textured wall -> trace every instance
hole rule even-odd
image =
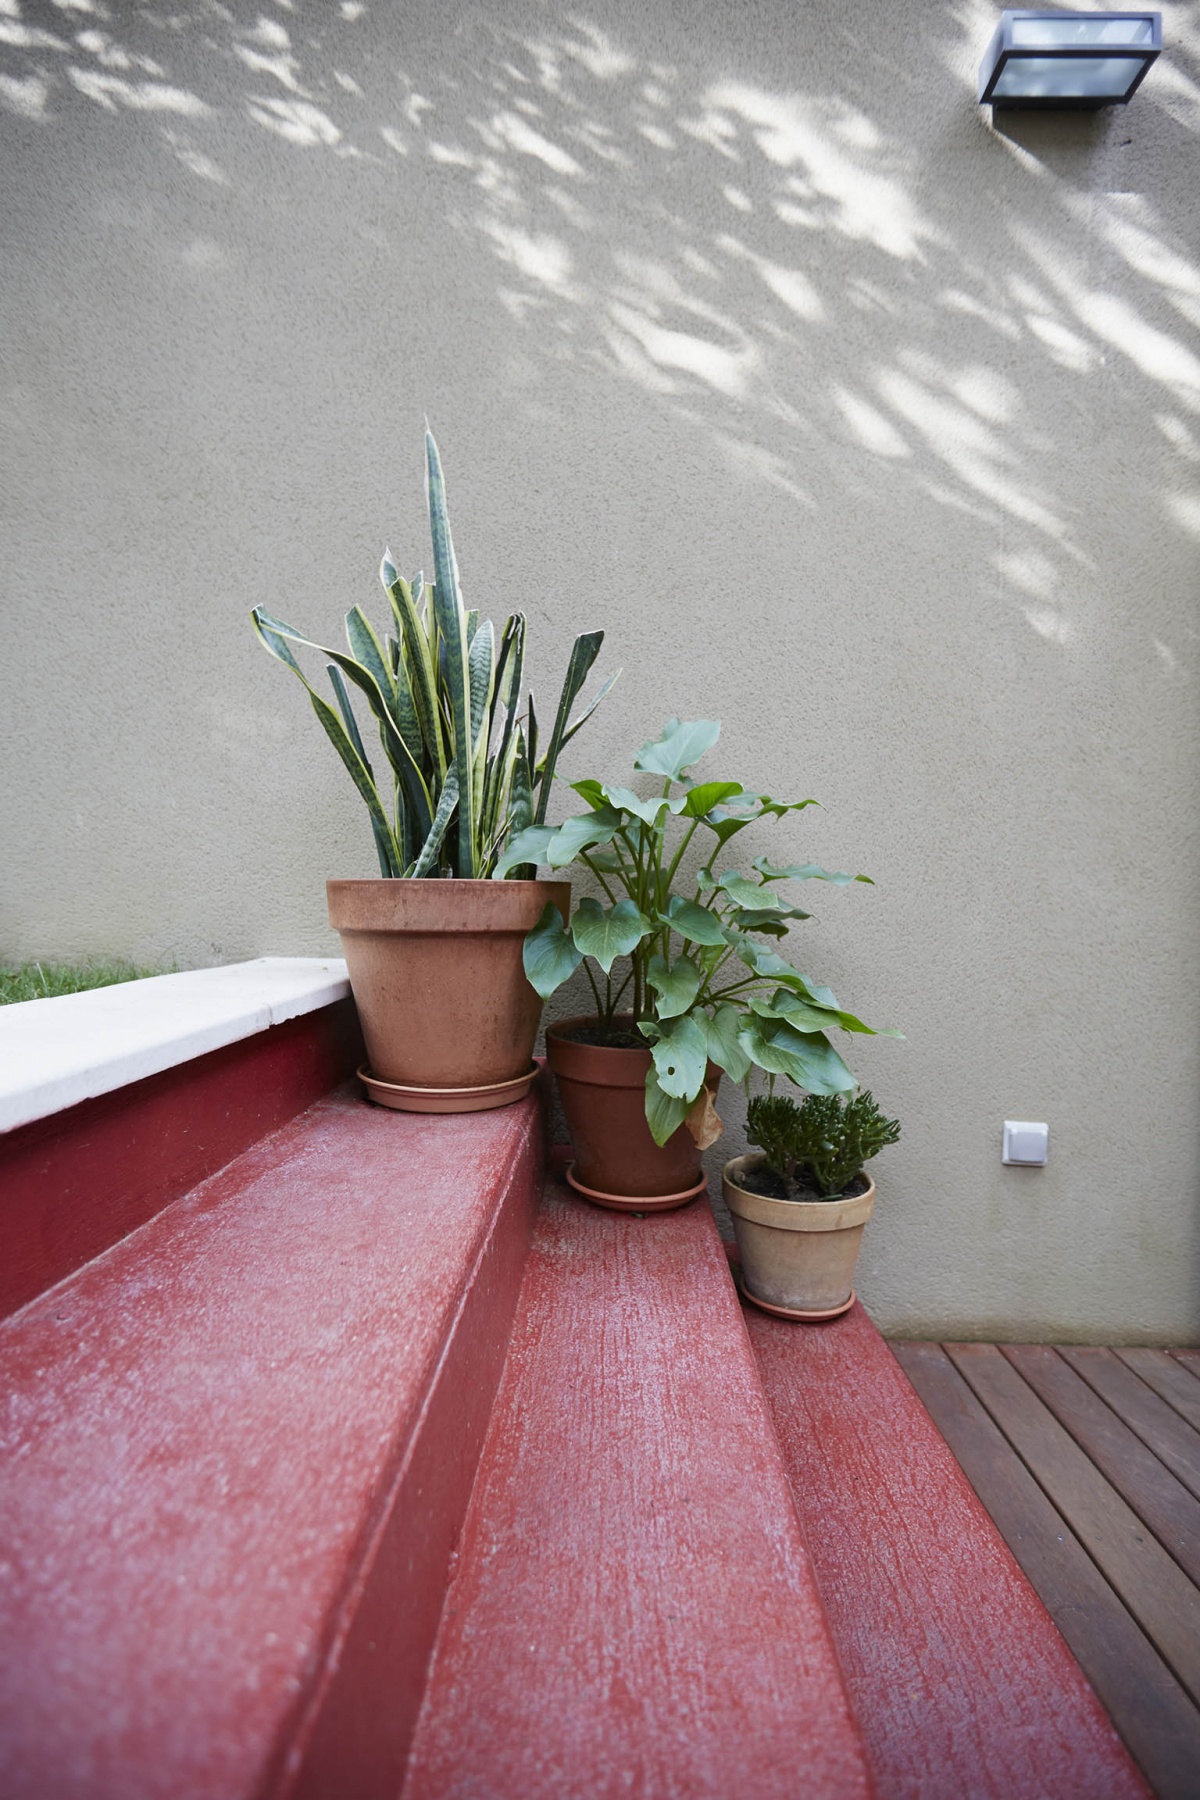
[[[544,695],[576,629],[602,623],[623,682],[575,749],[569,773],[616,776],[671,711],[725,722],[712,770],[825,802],[753,846],[870,872],[878,887],[818,893],[799,955],[855,1009],[906,1030],[906,1043],[854,1041],[849,1055],[905,1134],[877,1166],[882,1195],[859,1286],[883,1326],[916,1332],[1180,1340],[1200,1332],[1197,1238],[1196,593],[1200,556],[1200,4],[1165,9],[1166,54],[1129,110],[992,125],[973,103],[973,74],[997,14],[978,3],[602,0],[582,6],[237,0],[158,7],[91,0],[0,0],[0,107],[5,686],[0,953],[214,960],[330,950],[323,878],[375,872],[366,819],[295,684],[254,645],[245,616],[255,601],[326,636],[354,599],[378,606],[375,572],[385,540],[410,568],[426,559],[419,447],[426,411],[440,436],[467,597],[494,614],[525,606]],[[1001,1169],[1003,1117],[1047,1118],[1053,1158],[1043,1173]],[[742,1147],[735,1096],[727,1153]]]

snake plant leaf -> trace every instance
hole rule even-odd
[[[630,813],[652,828],[656,825],[660,814],[668,805],[668,798],[661,796],[646,800],[642,799],[627,787],[605,785],[602,790],[606,799],[612,806]]]
[[[561,915],[554,903],[547,903],[538,922],[524,939],[523,962],[527,978],[542,999],[547,999],[566,981],[583,960],[582,953],[578,950],[564,927]]]
[[[525,736],[528,764],[532,783],[533,772],[537,767],[537,752],[539,744],[539,735],[534,696],[531,691],[527,698],[525,729]]]
[[[682,811],[685,816],[693,818],[703,818],[716,806],[744,792],[741,783],[724,781],[709,781],[694,785],[684,797]]]
[[[547,845],[546,861],[553,868],[563,867],[575,860],[582,851],[594,845],[608,844],[622,823],[620,814],[610,807],[599,811],[569,818],[556,830]]]
[[[393,682],[389,659],[383,645],[361,609],[356,604],[345,616],[345,630],[351,654],[367,670],[385,696],[392,696]]]
[[[554,834],[554,828],[545,826],[530,826],[513,835],[497,861],[493,873],[493,879],[503,879],[513,867],[526,864],[537,865],[545,861],[545,851],[547,843]]]
[[[535,823],[544,823],[558,756],[564,743],[571,708],[595,661],[604,640],[603,630],[578,635],[573,645],[555,719],[545,757],[536,766],[535,772],[541,780]]]
[[[707,1035],[703,1022],[690,1017],[680,1017],[669,1029],[664,1027],[662,1035],[651,1051],[659,1085],[665,1094],[691,1103],[704,1085],[707,1063]]]
[[[346,731],[373,787],[375,783],[374,772],[365,751],[343,678],[335,664],[328,664],[327,669]],[[396,862],[394,837],[371,813],[371,823],[381,874],[385,879],[397,876],[400,872]]]
[[[434,656],[414,592],[402,578],[398,577],[387,589],[404,647],[404,663],[423,739],[429,755],[436,763],[436,779],[439,784],[447,765],[447,753],[437,700]]]
[[[635,769],[677,780],[682,776],[683,770],[698,761],[718,740],[721,724],[716,721],[700,721],[686,722],[671,717],[658,738],[642,746],[634,762]]]
[[[494,632],[491,620],[486,620],[477,629],[470,646],[468,662],[471,703],[471,741],[473,752],[478,752],[480,735],[489,720],[495,670]]]
[[[846,885],[856,881],[874,885],[871,879],[863,874],[832,873],[815,864],[775,866],[764,855],[755,860],[752,866],[767,882],[789,879],[796,880],[818,879],[837,885]]]
[[[687,1099],[667,1094],[661,1087],[656,1069],[653,1062],[646,1076],[645,1114],[651,1134],[656,1144],[662,1147],[685,1121],[691,1104]]]
[[[455,769],[448,769],[431,828],[412,871],[413,878],[425,877],[436,864],[436,860],[458,801],[458,787]]]
[[[458,872],[461,877],[476,876],[476,851],[473,828],[475,809],[467,623],[459,588],[458,572],[447,511],[444,479],[438,449],[431,432],[426,430],[427,497],[433,548],[435,579],[433,605],[444,661],[444,684],[449,698],[459,796],[458,813]]]
[[[584,955],[591,956],[608,976],[616,957],[629,955],[652,928],[651,923],[631,899],[623,898],[606,910],[595,898],[585,897],[579,901],[571,927],[574,944]]]
[[[674,1018],[685,1013],[695,999],[701,984],[701,971],[695,962],[687,956],[680,956],[670,967],[660,953],[650,958],[647,968],[647,980],[658,996],[656,1010],[660,1020]]]
[[[783,1074],[809,1093],[828,1095],[852,1091],[857,1084],[856,1079],[822,1033],[800,1033],[789,1026],[751,1015],[739,1035],[739,1043],[757,1066],[772,1074]]]
[[[707,1042],[709,1059],[719,1065],[736,1082],[743,1081],[751,1066],[750,1058],[740,1043],[739,1036],[746,1016],[740,1007],[725,1002],[718,1005],[707,1021]]]
[[[619,669],[606,679],[595,696],[585,709],[572,720],[564,732],[560,749],[566,747],[588,721],[620,677],[623,670]]]
[[[670,900],[665,913],[658,914],[659,922],[667,925],[685,939],[701,946],[723,946],[725,942],[721,921],[711,910],[675,894]]]

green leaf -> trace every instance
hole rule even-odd
[[[563,925],[561,914],[553,903],[547,903],[538,922],[525,937],[523,951],[523,963],[528,980],[543,1000],[549,998],[569,977],[583,960]]]
[[[855,881],[874,885],[870,878],[860,874],[852,876],[846,873],[832,873],[815,864],[776,866],[763,856],[756,859],[753,866],[767,882],[788,879],[802,880],[819,879],[838,885],[846,885]]]
[[[462,877],[475,877],[473,753],[467,623],[460,595],[457,564],[452,543],[440,456],[431,432],[426,430],[427,494],[435,570],[433,608],[443,652],[442,684],[449,699],[454,736],[454,751],[459,793],[458,820],[458,874]]]
[[[707,721],[682,722],[677,717],[668,721],[659,738],[644,745],[635,759],[634,768],[640,771],[658,774],[673,780],[679,779],[684,769],[698,761],[717,741],[720,731],[720,722]]]
[[[579,794],[593,810],[599,811],[605,809],[606,804],[604,796],[605,792],[603,785],[599,781],[592,779],[585,779],[578,782],[570,784],[572,790]]]
[[[812,916],[808,913],[790,906],[781,908],[737,909],[728,916],[728,922],[740,931],[766,931],[775,936],[786,936],[787,920],[806,920]]]
[[[501,879],[515,866],[527,864],[538,865],[544,861],[546,845],[554,833],[554,828],[542,826],[529,826],[513,836],[497,861],[493,873],[493,879]]]
[[[734,871],[728,871],[720,877],[717,885],[741,907],[778,913],[785,911],[787,903],[768,888]]]
[[[656,825],[660,814],[669,803],[664,796],[643,800],[627,787],[614,787],[605,785],[602,791],[606,800],[614,807],[631,813],[652,828]]]
[[[686,940],[704,946],[723,945],[725,941],[721,922],[713,912],[696,903],[676,895],[671,897],[666,913],[658,915],[660,922],[668,925]]]
[[[437,810],[429,833],[413,868],[412,878],[425,877],[433,867],[458,800],[457,772],[452,768],[447,770]]]
[[[745,1020],[745,1014],[740,1006],[726,1002],[717,1006],[707,1025],[708,1058],[722,1067],[735,1083],[742,1081],[751,1066],[749,1056],[738,1039]]]
[[[664,1027],[662,1038],[653,1046],[652,1055],[659,1085],[665,1094],[690,1102],[695,1099],[703,1085],[707,1066],[707,1034],[701,1021],[685,1017],[675,1020],[669,1031]]]
[[[348,736],[373,786],[375,782],[374,773],[366,754],[344,681],[336,665],[328,664],[327,669]],[[396,846],[394,837],[372,813],[371,822],[382,878],[399,877],[400,867],[396,859]]]
[[[800,995],[781,988],[767,1003],[772,1015],[783,1019],[801,1031],[822,1031],[836,1027],[849,1032],[877,1036],[876,1031],[852,1014],[835,1006],[820,1005]],[[757,1011],[765,1010],[759,996],[759,1003],[753,1000],[749,1003]]]
[[[694,1000],[700,988],[701,974],[695,962],[682,955],[670,967],[659,953],[650,958],[647,970],[647,980],[658,996],[656,1010],[660,1020],[673,1018],[685,1013]]]
[[[604,810],[576,816],[567,820],[556,830],[548,841],[545,859],[551,868],[563,867],[575,860],[582,851],[594,845],[609,843],[621,823],[620,814],[606,807]]]
[[[557,760],[566,736],[570,708],[583,685],[603,643],[603,630],[579,635],[574,642],[547,751],[539,769],[534,771],[535,783],[539,778],[541,785],[535,823],[544,823]]]
[[[577,950],[597,960],[607,976],[616,957],[630,955],[651,929],[651,923],[630,899],[622,899],[607,911],[596,899],[588,897],[579,902],[571,926],[571,934]]]
[[[700,818],[708,814],[713,807],[744,791],[740,783],[725,781],[710,781],[698,784],[690,789],[683,801],[682,811],[687,817]]]
[[[801,1033],[791,1027],[751,1015],[739,1035],[739,1043],[755,1064],[769,1073],[785,1075],[808,1093],[827,1095],[851,1091],[857,1084],[853,1075],[822,1033]]]
[[[662,1147],[683,1123],[690,1108],[690,1102],[682,1098],[666,1094],[660,1086],[656,1069],[653,1063],[647,1072],[646,1085],[645,1114],[651,1134],[656,1144]]]
[[[615,848],[610,846],[596,846],[586,852],[586,860],[591,868],[601,874],[620,874],[622,867],[621,859]]]

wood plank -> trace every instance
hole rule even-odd
[[[1109,1349],[1091,1346],[1069,1346],[1059,1351],[1069,1363],[1196,1497],[1200,1499],[1200,1435]]]
[[[1053,1348],[1028,1345],[1000,1346],[1011,1363],[1119,1493],[1178,1562],[1193,1583],[1200,1586],[1200,1503],[1062,1358]]]
[[[1200,1380],[1163,1350],[1144,1348],[1117,1348],[1116,1355],[1169,1404],[1195,1429],[1200,1430]]]
[[[950,1449],[861,1305],[841,1319],[812,1331],[747,1308],[746,1320],[830,1623],[864,1735],[879,1800],[1035,1800],[1088,1800],[1141,1790],[1125,1750],[1069,1649],[962,1472]]]
[[[995,1346],[947,1344],[947,1353],[1175,1674],[1195,1701],[1200,1701],[1200,1593]]]
[[[1197,1800],[1196,1768],[1200,1768],[1200,1714],[944,1352],[935,1344],[894,1343],[891,1348],[949,1444],[966,1475],[1047,1608],[1160,1800]]]
[[[1200,1349],[1186,1348],[1172,1348],[1168,1353],[1194,1375],[1200,1378]]]

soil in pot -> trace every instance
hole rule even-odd
[[[854,1177],[841,1194],[832,1197],[799,1182],[795,1182],[790,1193],[784,1179],[765,1166],[759,1168],[743,1169],[738,1177],[738,1186],[749,1192],[774,1199],[790,1201],[800,1204],[830,1203],[834,1200],[851,1199],[866,1193],[871,1181],[862,1171]]]
[[[650,1049],[628,1018],[617,1020],[617,1032],[604,1038],[595,1019],[576,1018],[549,1027],[546,1034],[548,1060],[555,1075],[571,1135],[575,1158],[568,1180],[590,1200],[618,1211],[665,1210],[688,1203],[705,1190],[700,1151],[685,1124],[661,1147],[654,1142],[645,1118],[645,1079],[652,1062]],[[721,1071],[710,1063],[706,1085],[714,1094]]]

